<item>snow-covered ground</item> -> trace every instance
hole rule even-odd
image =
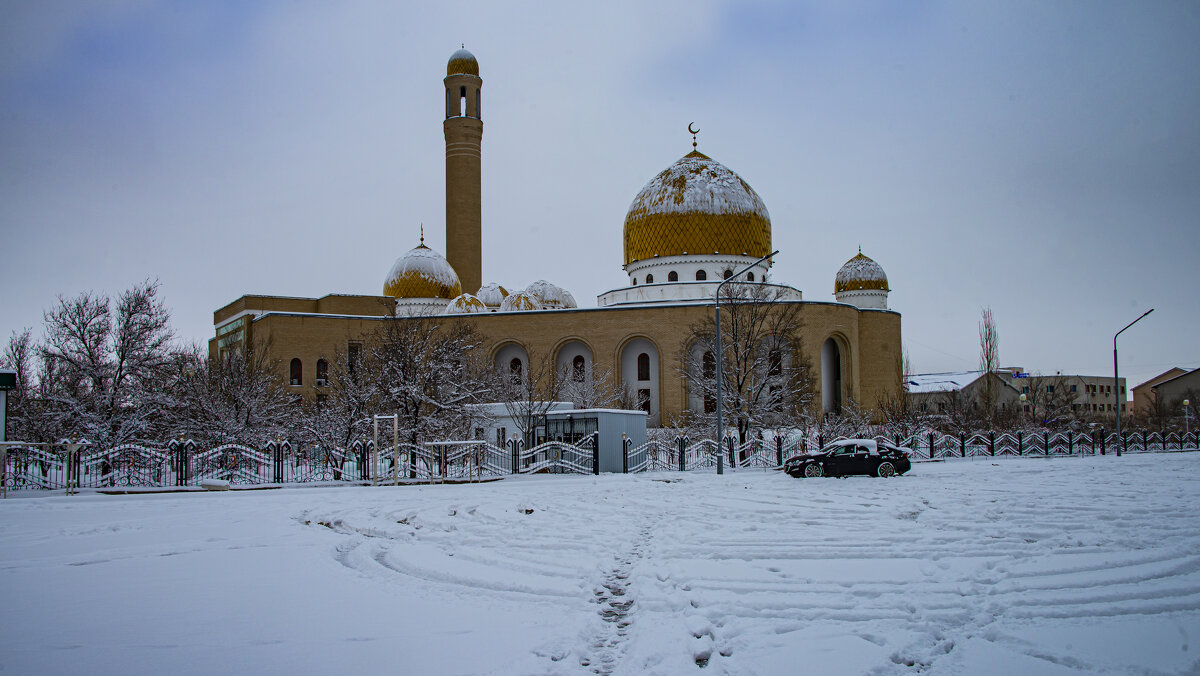
[[[922,464],[900,479],[797,480],[778,473],[522,477],[479,485],[408,487],[351,487],[125,496],[16,496],[0,502],[0,667],[6,673],[195,673],[800,674],[1147,674],[1200,672],[1200,452],[1117,457],[975,460]]]

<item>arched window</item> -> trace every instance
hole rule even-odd
[[[475,95],[476,93],[476,102],[475,100],[476,106],[475,113],[476,113],[475,117],[481,119],[481,111],[480,107],[481,103],[480,94],[480,90],[476,90]]]
[[[581,354],[574,357],[572,364],[572,379],[576,382],[584,382],[586,373],[586,363],[584,358]]]
[[[518,384],[522,381],[523,371],[523,364],[519,358],[514,357],[510,362],[509,366],[510,374],[510,381],[514,384]]]
[[[755,277],[753,272],[749,272],[747,276],[748,281],[752,282],[755,281]]]
[[[716,362],[714,354],[710,351],[706,351],[703,355],[702,360],[702,374],[704,379],[710,379],[714,377],[716,372]]]
[[[645,283],[648,284],[652,284],[654,283],[654,279],[652,274],[648,274],[646,277]]]
[[[460,116],[466,117],[467,113],[467,96],[466,87],[460,87]]]
[[[449,118],[453,116],[452,111],[452,96],[451,92],[447,87],[446,92],[446,117]]]
[[[730,269],[726,269],[723,274],[723,279],[728,279],[732,277],[734,272]]]
[[[650,359],[648,353],[640,353],[637,358],[637,380],[642,381],[650,381]]]
[[[289,377],[291,385],[296,386],[302,385],[302,361],[298,358],[293,358],[290,363],[290,373]]]
[[[782,375],[782,354],[778,349],[769,350],[768,357],[768,377],[778,377]]]
[[[668,275],[668,282],[678,282],[678,273],[675,271],[670,271]]]
[[[632,280],[632,285],[637,285],[637,279],[635,276]]]
[[[698,281],[706,281],[707,277],[705,270],[699,270],[696,272],[695,279]]]
[[[328,375],[328,362],[324,359],[319,359],[316,366],[316,384],[322,386],[327,383]]]

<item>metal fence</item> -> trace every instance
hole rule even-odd
[[[504,449],[482,441],[382,444],[377,447],[373,440],[358,440],[348,448],[325,448],[313,445],[300,446],[283,439],[259,448],[241,444],[225,444],[202,450],[193,440],[180,439],[161,444],[125,444],[106,450],[84,441],[51,443],[0,442],[0,492],[27,490],[65,490],[69,495],[82,488],[107,490],[199,487],[206,482],[220,481],[239,486],[280,485],[318,482],[392,484],[422,482],[477,481],[512,474],[552,473],[565,474],[595,473],[598,463],[598,434],[593,434],[574,444],[554,441],[527,449],[519,441]]]
[[[124,444],[107,450],[82,441],[51,444],[0,442],[0,491],[54,490],[150,488],[193,487],[214,479],[242,486],[295,484],[319,482],[388,484],[477,481],[517,474],[589,474],[599,472],[599,435],[595,432],[576,444],[552,441],[527,449],[520,440],[509,441],[504,449],[484,441],[375,444],[373,440],[358,440],[348,448],[326,448],[280,440],[261,448],[229,443],[202,450],[193,440],[173,440],[164,444]],[[1138,431],[1115,434],[1099,430],[1089,433],[1039,431],[1007,433],[989,431],[949,434],[928,430],[910,436],[874,437],[908,449],[914,462],[977,457],[1045,457],[1181,451],[1197,449],[1200,435]],[[674,471],[720,472],[724,468],[778,468],[788,457],[814,451],[840,439],[792,432],[738,443],[730,436],[721,445],[711,438],[693,441],[684,435],[669,441],[653,439],[635,447],[627,442],[622,449],[622,470],[627,473]]]

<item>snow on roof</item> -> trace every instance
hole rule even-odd
[[[385,286],[398,283],[402,279],[419,279],[439,287],[452,288],[460,286],[457,274],[442,255],[422,244],[408,252],[396,260],[385,281]],[[428,297],[438,297],[436,294]]]
[[[500,306],[500,311],[542,310],[541,305],[535,297],[525,291],[519,291],[505,297]]]
[[[864,255],[860,252],[844,264],[837,273],[835,279],[835,290],[839,291],[867,287],[888,290],[886,274],[880,265],[872,259]]]
[[[574,297],[567,291],[561,287],[545,280],[538,280],[525,287],[524,292],[536,299],[543,308],[574,308],[578,307]]]
[[[918,394],[955,391],[962,389],[983,375],[982,370],[943,373],[921,374],[912,374],[905,376],[903,384],[910,394]]]
[[[630,214],[636,211],[644,214],[669,213],[756,214],[769,221],[768,211],[758,194],[737,174],[720,163],[696,151],[685,156],[659,174],[645,185],[635,198],[629,209]]]
[[[481,287],[476,295],[484,304],[490,308],[498,308],[509,293],[503,286],[495,282],[488,282]]]

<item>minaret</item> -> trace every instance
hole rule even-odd
[[[464,48],[457,51],[450,58],[445,79],[446,113],[444,128],[446,147],[446,258],[458,275],[464,292],[475,294],[482,285],[481,218],[481,143],[483,127],[480,112],[480,93],[482,82],[475,57]]]

